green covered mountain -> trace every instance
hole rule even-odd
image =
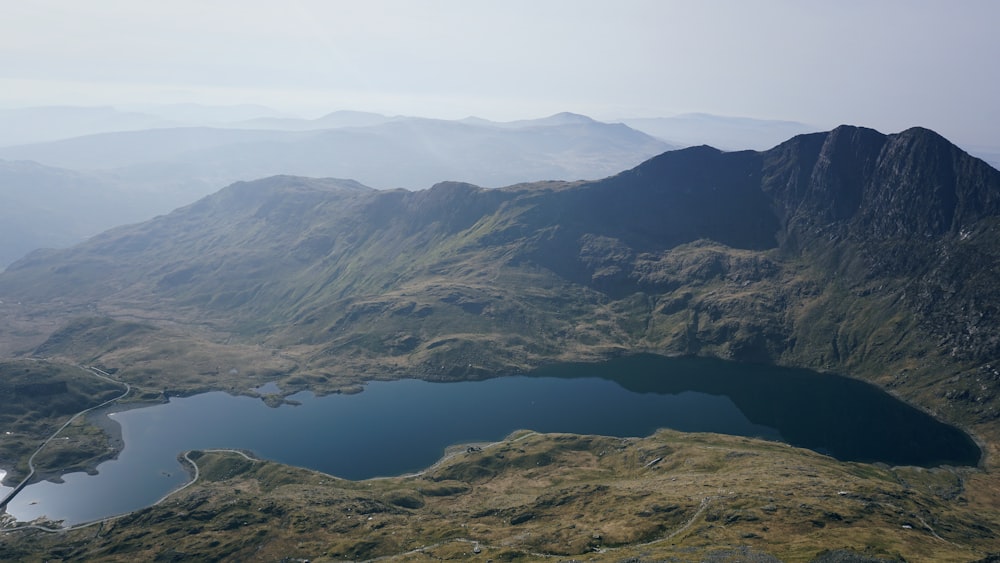
[[[93,315],[141,321],[159,329],[197,326],[204,341],[260,346],[295,362],[293,381],[315,387],[339,376],[461,378],[501,375],[557,360],[592,359],[636,351],[702,355],[832,370],[873,381],[959,422],[992,424],[998,415],[996,395],[1000,382],[991,364],[1000,357],[997,310],[1000,305],[1000,173],[929,130],[916,128],[892,135],[847,125],[828,132],[798,136],[768,151],[723,152],[704,146],[664,153],[630,170],[599,181],[535,183],[492,189],[447,182],[422,191],[376,191],[349,181],[278,177],[235,184],[194,204],[145,223],[114,229],[70,250],[37,252],[10,266],[0,278],[0,299],[69,316]],[[128,364],[130,360],[98,337],[62,331],[35,353]],[[76,323],[66,330],[94,331],[94,323]]]

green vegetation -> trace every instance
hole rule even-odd
[[[974,470],[884,468],[834,461],[818,454],[773,443],[726,436],[663,431],[645,439],[633,439],[521,433],[477,451],[460,450],[421,475],[354,482],[263,461],[251,461],[234,452],[196,452],[190,456],[199,466],[201,479],[159,505],[106,523],[58,534],[27,530],[9,534],[0,557],[77,560],[237,559],[338,561],[386,558],[396,561],[491,559],[537,561],[551,558],[614,561],[705,560],[728,549],[749,550],[790,562],[809,561],[830,550],[842,550],[888,560],[971,561],[982,557],[993,548],[1000,525],[996,512],[980,513],[980,507],[1000,499],[995,488],[988,494],[970,489],[982,475]]]

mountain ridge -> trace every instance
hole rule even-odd
[[[88,189],[91,200],[107,202],[99,213],[77,214],[74,220],[88,226],[88,235],[116,225],[144,220],[186,205],[233,182],[281,174],[320,177],[351,177],[373,187],[423,189],[441,180],[467,181],[491,187],[550,178],[599,178],[632,166],[670,146],[639,131],[582,118],[573,123],[549,124],[531,120],[517,127],[417,118],[382,118],[377,115],[338,112],[315,121],[289,123],[284,131],[275,120],[256,123],[276,129],[250,129],[245,122],[239,127],[163,127],[147,130],[104,133],[28,145],[0,147],[0,158],[34,161],[46,166],[72,169],[79,177],[94,179],[79,182],[78,193]],[[58,201],[75,201],[74,185],[66,184],[63,193],[24,207],[19,220],[38,226],[0,243],[0,268],[34,248],[78,242],[83,238],[62,239],[45,236],[46,231],[62,231],[63,225],[55,217],[74,214],[75,209],[60,209]],[[17,182],[0,186],[11,198],[31,199],[32,191],[11,192],[21,186],[47,182],[45,174],[33,179],[21,175]]]
[[[998,321],[996,241],[1000,196],[1000,174],[929,130],[916,128],[892,135],[845,125],[826,133],[800,135],[767,151],[724,152],[706,146],[670,151],[604,180],[521,184],[493,190],[451,181],[418,192],[369,190],[352,182],[281,177],[236,184],[187,207],[147,223],[111,230],[71,250],[31,254],[0,275],[0,298],[38,303],[57,296],[62,304],[73,295],[104,310],[156,316],[163,306],[188,319],[212,317],[215,329],[277,349],[307,349],[299,358],[306,371],[336,364],[344,370],[459,378],[518,371],[550,361],[596,358],[628,351],[702,355],[836,370],[887,385],[914,369],[914,358],[925,357],[926,386],[907,390],[915,401],[955,410],[949,416],[989,421],[998,417],[995,400],[967,404],[933,397],[934,392],[962,397],[1000,349],[989,328]],[[928,372],[943,366],[955,381]]]

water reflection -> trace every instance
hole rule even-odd
[[[842,460],[925,466],[948,465],[977,465],[981,456],[979,448],[967,434],[941,422],[864,382],[806,370],[742,364],[702,358],[668,358],[652,355],[638,355],[603,364],[564,364],[536,370],[534,376],[564,378],[601,377],[637,393],[676,394],[688,391],[729,397],[750,422],[775,429],[790,444],[822,452]]]

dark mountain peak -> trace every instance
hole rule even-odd
[[[919,127],[912,127],[894,135],[889,136],[893,142],[910,148],[910,150],[937,148],[937,150],[942,150],[959,153],[963,155],[967,154],[966,150],[955,145],[945,137],[930,129]],[[993,163],[989,163],[991,167],[996,168]]]
[[[566,200],[580,199],[573,207],[578,217],[586,217],[584,224],[613,225],[615,236],[642,250],[660,250],[704,238],[738,248],[773,248],[778,225],[768,201],[760,189],[761,155],[754,151],[724,152],[709,146],[698,146],[667,152],[646,161],[635,168],[601,181],[586,184],[564,196]]]
[[[872,128],[849,124],[842,124],[825,133],[828,135],[865,135],[885,136],[884,134]]]
[[[825,159],[835,159],[847,153],[878,151],[887,139],[885,135],[873,129],[849,125],[841,125],[829,131],[799,134],[765,152],[769,160],[781,160],[793,162],[797,165],[807,163],[810,168],[821,156]]]
[[[871,142],[877,139],[887,137],[883,133],[871,128],[846,124],[842,124],[828,131],[812,132],[795,135],[766,152],[770,152],[783,147],[812,147],[823,144],[828,138],[841,139],[850,139],[856,142]]]
[[[879,163],[868,184],[865,196],[865,211],[860,220],[872,230],[873,234],[883,236],[906,235],[932,236],[958,232],[970,223],[987,216],[1000,213],[1000,173],[982,161],[969,155],[940,135],[928,129],[915,127],[889,137],[879,156]]]
[[[841,125],[825,135],[809,178],[809,192],[806,198],[810,211],[823,221],[836,221],[848,219],[855,214],[860,204],[865,184],[875,168],[881,151],[887,139],[885,135],[873,129],[846,125]]]
[[[917,141],[952,144],[949,140],[931,129],[919,126],[914,126],[890,136],[905,139],[913,139]]]
[[[665,152],[642,163],[633,169],[622,172],[618,176],[622,177],[639,176],[652,176],[663,177],[665,182],[685,181],[693,175],[701,175],[713,172],[709,168],[717,167],[722,160],[736,160],[726,156],[728,153],[707,145],[702,145]],[[747,154],[752,151],[740,151]]]
[[[673,154],[676,156],[684,155],[686,157],[693,155],[697,157],[702,156],[716,155],[721,154],[725,151],[706,144],[692,146],[683,148],[673,151],[669,151],[662,156],[669,154]]]
[[[828,132],[797,136],[764,153],[763,190],[771,195],[784,225],[805,232],[809,225],[819,226],[835,222],[851,223],[856,236],[881,238],[892,237],[935,236],[960,230],[964,224],[997,212],[1000,193],[1000,174],[978,159],[972,157],[934,131],[918,126],[896,134],[886,135],[869,128],[843,125]]]
[[[841,125],[826,134],[819,155],[820,160],[839,161],[836,165],[848,167],[862,164],[880,152],[888,138],[885,134],[870,128],[847,125]]]

